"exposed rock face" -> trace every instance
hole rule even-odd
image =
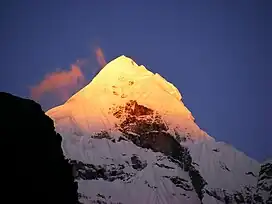
[[[72,167],[64,158],[61,146],[61,136],[55,132],[53,122],[49,117],[45,115],[40,106],[40,105],[30,100],[24,99],[5,93],[0,92],[0,98],[1,104],[0,108],[1,118],[1,136],[3,156],[4,162],[1,184],[4,188],[4,193],[2,192],[6,199],[11,203],[37,203],[42,204],[53,203],[74,204],[78,203],[77,187],[77,183],[74,182],[74,178],[72,174]]]
[[[261,165],[261,168],[259,173],[257,186],[256,193],[254,196],[256,203],[259,203],[272,204],[272,160],[270,161],[268,161]]]
[[[124,170],[126,166],[124,164],[114,165],[115,164],[107,165],[101,165],[85,164],[82,162],[74,160],[71,160],[70,163],[74,166],[75,170],[76,179],[89,180],[95,180],[102,179],[106,181],[112,182],[116,180],[117,179],[121,180],[125,182],[129,182],[131,177],[135,176],[135,174],[131,173],[130,174],[125,172]]]
[[[173,136],[166,132],[168,128],[159,115],[152,110],[142,105],[139,105],[136,100],[131,100],[123,106],[114,107],[109,110],[119,121],[119,123],[115,125],[123,135],[117,142],[124,140],[133,142],[138,147],[151,150],[154,152],[162,153],[171,162],[175,163],[180,168],[189,174],[189,181],[177,176],[163,176],[163,178],[168,179],[178,188],[181,188],[185,191],[191,191],[195,190],[200,200],[202,200],[204,192],[204,187],[207,183],[201,176],[199,172],[195,168],[192,163],[192,159],[187,148],[181,145]],[[137,171],[141,171],[147,167],[147,162],[140,159],[138,155],[135,154],[130,157],[130,161],[126,161],[126,163],[117,165],[113,164],[93,165],[95,164],[86,164],[80,161],[72,160],[71,163],[75,166],[76,178],[80,180],[93,180],[102,179],[106,181],[112,182],[117,179],[121,180],[125,183],[130,182],[135,179],[136,173],[128,173],[125,169],[127,165]],[[114,141],[106,131],[103,131],[92,136],[97,139],[106,139]],[[175,168],[157,162],[154,164],[158,167],[168,169],[173,169]],[[146,180],[146,184],[151,188],[156,189],[156,186],[151,186]]]
[[[202,200],[204,191],[204,186],[208,183],[201,177],[200,173],[196,170],[192,164],[192,159],[187,148],[183,146],[168,133],[167,134],[168,127],[164,123],[159,115],[152,110],[131,100],[124,107],[120,106],[116,109],[112,114],[120,120],[119,130],[123,133],[124,136],[130,140],[136,145],[140,147],[145,148],[151,149],[155,152],[160,152],[166,155],[171,161],[176,163],[183,169],[187,172],[188,171],[193,186],[200,200]],[[182,182],[173,182],[178,180],[171,178],[171,180],[175,185]]]

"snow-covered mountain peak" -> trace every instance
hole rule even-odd
[[[181,100],[181,95],[177,88],[172,84],[167,81],[157,73],[153,73],[147,69],[143,65],[139,65],[130,58],[123,55],[121,55],[107,64],[107,65],[102,68],[100,72],[96,75],[89,85],[84,88],[86,93],[89,86],[94,86],[98,89],[104,88],[121,87],[124,89],[128,88],[132,95],[136,92],[137,87],[138,86],[132,86],[137,82],[141,83],[145,82],[146,85],[151,86],[159,85],[161,89],[177,99],[177,100]],[[143,90],[137,90],[139,92],[144,92],[144,88]]]
[[[75,176],[79,183],[80,198],[83,203],[152,203],[176,204],[180,203],[213,204],[264,203],[269,204],[272,199],[271,190],[271,163],[261,165],[234,148],[222,142],[217,142],[197,126],[191,113],[183,104],[181,95],[177,88],[158,74],[152,73],[143,66],[139,66],[132,60],[125,56],[120,56],[107,64],[90,83],[74,95],[65,103],[46,112],[54,121],[57,132],[63,136],[63,147],[66,157],[70,159],[75,168]]]
[[[87,135],[105,130],[113,134],[118,132],[116,125],[120,122],[120,118],[116,117],[115,113],[120,111],[124,115],[127,106],[133,104],[133,108],[137,105],[142,106],[148,109],[152,110],[152,114],[148,115],[144,114],[140,116],[154,120],[157,115],[161,118],[160,122],[167,126],[167,131],[173,134],[177,133],[183,137],[193,139],[213,139],[204,132],[194,123],[194,119],[191,113],[185,106],[181,100],[181,95],[177,88],[158,74],[154,74],[141,65],[138,65],[131,59],[123,55],[108,63],[94,78],[89,84],[74,95],[64,104],[48,111],[47,113],[55,122],[58,131],[67,130],[66,126],[73,127],[78,134]]]
[[[154,74],[148,70],[143,66],[139,66],[131,59],[123,55],[122,55],[113,60],[106,65],[93,80],[92,83],[103,85],[110,85],[118,83],[123,80],[120,78],[123,77],[127,79],[131,79],[131,80],[144,77],[152,76]]]

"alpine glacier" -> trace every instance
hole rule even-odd
[[[203,203],[207,204],[220,203],[272,203],[271,162],[262,165],[230,145],[223,142],[218,142],[197,126],[191,113],[183,104],[181,95],[177,88],[158,74],[154,74],[143,66],[139,66],[131,59],[125,56],[120,56],[106,65],[89,84],[74,95],[65,103],[46,112],[54,121],[57,132],[61,134],[63,138],[62,147],[66,156],[74,166],[75,176],[79,184],[80,202],[85,203],[133,203],[138,204],[159,203],[163,204],[194,203]]]

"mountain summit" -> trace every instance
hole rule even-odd
[[[115,124],[119,121],[113,113],[122,112],[121,107],[131,102],[143,105],[145,107],[154,110],[154,115],[160,115],[163,123],[169,127],[167,131],[173,134],[178,133],[183,137],[187,137],[193,140],[198,139],[212,139],[194,123],[194,119],[191,113],[181,101],[182,98],[180,93],[174,85],[168,82],[158,74],[154,74],[146,69],[143,65],[139,66],[131,59],[122,55],[106,65],[89,84],[73,96],[64,104],[48,111],[47,114],[55,120],[57,129],[66,129],[67,126],[74,127],[77,134],[84,135],[104,130],[115,134],[117,130]]]
[[[269,162],[262,165],[231,146],[222,142],[217,142],[197,126],[191,113],[183,104],[181,95],[175,86],[167,81],[158,74],[153,74],[143,66],[139,66],[128,57],[120,56],[106,65],[89,84],[74,95],[64,104],[49,110],[46,114],[53,119],[56,129],[63,137],[62,147],[66,156],[74,166],[75,177],[78,181],[80,200],[84,203],[136,203],[161,203],[170,204],[191,203],[195,204],[232,203],[271,203],[271,166]]]

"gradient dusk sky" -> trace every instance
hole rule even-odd
[[[54,72],[58,69],[69,70],[71,65],[79,59],[87,59],[88,62],[83,71],[87,82],[91,80],[98,66],[95,58],[94,49],[99,46],[103,51],[107,62],[122,54],[132,57],[138,64],[142,64],[152,71],[159,73],[178,88],[183,96],[184,102],[193,114],[199,126],[206,131],[217,140],[229,143],[253,158],[262,160],[272,156],[272,136],[270,130],[272,111],[272,59],[271,44],[272,28],[272,2],[259,0],[225,1],[216,0],[210,1],[184,1],[180,0],[158,1],[91,0],[71,1],[56,0],[46,1],[25,1],[8,0],[1,1],[0,42],[1,47],[0,60],[1,65],[0,78],[0,91],[5,91],[23,97],[30,97],[30,87],[36,85],[42,81],[46,75]],[[42,103],[43,107],[47,109],[60,103],[56,98],[47,97]]]

